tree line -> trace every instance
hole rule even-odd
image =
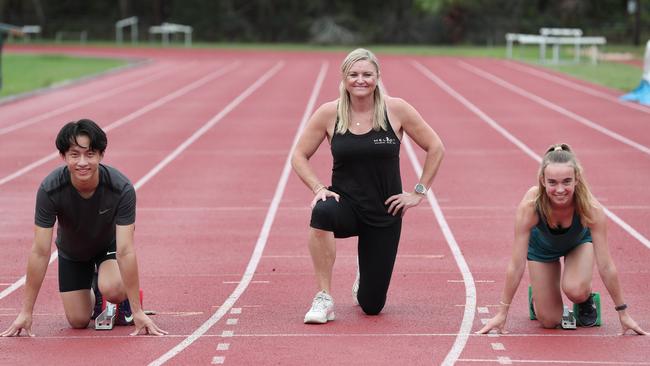
[[[580,27],[589,35],[603,35],[613,42],[631,43],[635,37],[650,37],[650,0],[376,0],[114,0],[0,0],[0,22],[22,25],[30,24],[41,25],[44,37],[51,37],[58,31],[78,32],[87,30],[89,39],[113,39],[116,20],[133,16],[138,16],[141,41],[147,39],[147,27],[165,22],[192,25],[194,39],[200,41],[241,42],[379,43],[394,44],[492,44],[504,42],[504,34],[508,32],[537,33],[540,27]],[[630,1],[636,4],[638,13],[629,12]]]

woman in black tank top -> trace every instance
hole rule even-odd
[[[443,157],[444,149],[440,138],[411,105],[400,99],[388,97],[382,89],[378,60],[369,50],[357,49],[348,54],[341,66],[340,98],[323,104],[310,119],[298,142],[292,160],[294,171],[315,195],[311,202],[312,212],[309,246],[316,274],[318,290],[311,308],[304,318],[305,323],[324,323],[334,319],[334,306],[330,288],[336,249],[335,238],[358,236],[358,273],[353,289],[353,298],[367,314],[378,314],[384,306],[401,232],[401,220],[407,210],[421,202],[433,180]],[[403,193],[399,165],[400,141],[405,131],[426,154],[423,172],[413,191]],[[309,164],[309,160],[326,138],[330,142],[333,161],[331,186],[324,185]]]

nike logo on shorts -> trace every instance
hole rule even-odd
[[[112,251],[114,252],[107,252],[106,255],[109,255],[116,254],[116,251]]]

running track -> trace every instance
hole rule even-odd
[[[148,63],[0,106],[0,244],[5,252],[0,261],[0,328],[5,329],[18,313],[22,299],[21,283],[32,235],[34,194],[42,178],[61,162],[54,152],[53,138],[64,121],[91,117],[108,130],[109,144],[104,162],[119,168],[129,176],[138,189],[137,250],[146,309],[156,310],[155,322],[171,334],[165,337],[129,337],[127,327],[107,332],[68,329],[57,291],[57,261],[51,263],[35,309],[34,328],[37,338],[0,338],[0,364],[58,364],[287,365],[322,364],[326,365],[531,364],[650,365],[650,337],[616,336],[620,328],[614,307],[596,273],[594,287],[603,294],[603,327],[573,331],[545,330],[527,318],[525,279],[516,296],[508,320],[509,335],[473,335],[496,310],[512,239],[514,208],[527,188],[534,183],[539,156],[551,142],[568,141],[578,152],[595,195],[608,207],[610,245],[632,316],[649,331],[648,290],[650,255],[650,108],[618,103],[617,92],[518,63],[487,59],[380,56],[384,81],[390,93],[410,101],[441,136],[448,151],[428,202],[408,212],[387,306],[379,317],[368,317],[352,304],[350,289],[355,273],[355,241],[339,241],[333,293],[337,306],[337,320],[324,326],[303,325],[302,318],[316,290],[306,243],[311,194],[288,168],[288,155],[303,123],[318,105],[336,97],[342,54],[119,49],[107,48],[34,48],[13,46],[8,52],[52,52],[146,59]],[[424,155],[407,140],[402,151],[402,179],[406,188],[415,184]],[[326,143],[312,159],[320,178],[327,182],[331,161]]]

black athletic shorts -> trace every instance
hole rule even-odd
[[[79,262],[63,258],[60,254],[58,257],[59,265],[58,269],[59,275],[59,292],[66,292],[92,288],[91,287],[95,268],[99,268],[100,264],[107,260],[116,259],[116,250],[114,243],[107,251],[88,261]]]

